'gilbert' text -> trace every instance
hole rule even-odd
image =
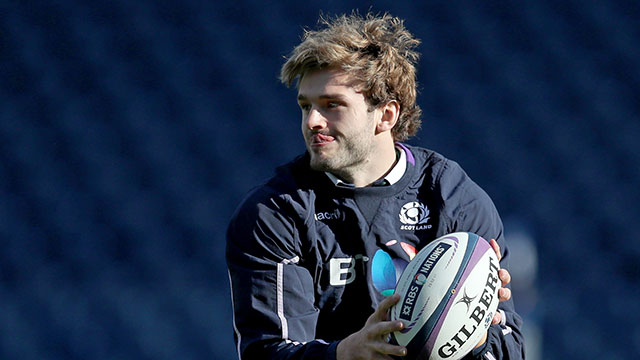
[[[498,278],[497,274],[498,270],[498,266],[495,262],[494,258],[490,257],[489,262],[490,271],[483,291],[478,304],[471,313],[471,314],[468,320],[452,338],[438,349],[438,354],[443,358],[447,358],[451,356],[462,346],[467,342],[475,330],[483,321],[496,292],[496,288],[498,285]]]

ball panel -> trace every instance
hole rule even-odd
[[[459,270],[458,275],[449,290],[449,294],[454,295],[459,295],[461,289],[470,274],[476,267],[481,258],[486,252],[488,245],[485,241],[479,241],[480,237],[474,234],[473,234],[468,237],[471,239],[465,253],[464,261]],[[427,341],[427,347],[433,349],[434,347],[435,339],[439,336],[445,317],[439,317],[438,321],[433,327],[433,331]],[[456,296],[450,296],[441,313],[448,314],[453,303],[455,302]]]
[[[413,347],[412,338],[425,338],[429,334],[419,335],[425,328],[425,323],[435,321],[440,314],[435,314],[438,308],[444,308],[444,304],[448,299],[448,290],[451,283],[458,274],[456,270],[460,267],[464,254],[459,248],[466,248],[467,236],[445,238],[440,241],[434,241],[421,250],[409,264],[398,281],[396,292],[400,294],[401,298],[398,304],[391,309],[391,320],[399,319],[405,321],[405,329],[401,332],[394,333],[392,336],[397,343],[406,346]],[[431,274],[439,274],[436,278]],[[425,345],[422,341],[419,346]]]
[[[427,339],[427,351],[426,356],[428,356],[440,332],[443,317],[449,310],[452,298],[456,295],[456,288],[462,278],[466,278],[464,271],[469,263],[477,261],[473,257],[475,247],[479,237],[477,235],[469,233],[455,233],[450,235],[439,238],[435,241],[442,242],[451,243],[457,253],[462,256],[460,263],[456,266],[451,268],[451,270],[457,269],[455,276],[451,282],[444,282],[442,285],[449,284],[447,288],[433,289],[436,291],[444,291],[442,299],[431,315],[418,332],[414,335],[413,340],[409,345],[409,351],[413,350],[412,353],[422,352],[425,346],[424,339]],[[458,248],[465,250],[458,253]],[[466,237],[466,242],[460,240]]]
[[[499,288],[497,273],[499,267],[497,257],[486,241],[481,241],[474,251],[474,254],[456,288],[456,292],[449,302],[436,326],[438,335],[434,336],[436,330],[433,331],[432,336],[428,339],[426,347],[432,350],[431,359],[456,359],[461,358],[474,348],[490,325],[498,304],[497,292]]]
[[[437,239],[423,248],[409,264],[398,280],[395,292],[401,295],[400,301],[391,310],[391,320],[402,319],[407,327],[402,331],[392,333],[392,343],[407,346],[409,354],[406,359],[457,359],[462,357],[476,345],[488,327],[497,307],[497,291],[499,287],[497,272],[499,266],[497,257],[488,242],[474,233],[452,233]]]

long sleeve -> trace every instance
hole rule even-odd
[[[230,223],[227,234],[227,249],[226,254],[232,292],[235,337],[240,359],[335,359],[336,342],[330,343],[314,338],[319,311],[314,305],[314,287],[313,280],[308,270],[299,264],[301,260],[298,245],[296,245],[296,230],[294,222],[287,217],[284,210],[274,200],[257,202],[250,198],[241,207]]]
[[[451,215],[453,219],[451,231],[464,231],[476,233],[487,240],[495,239],[500,246],[502,257],[500,262],[501,268],[509,270],[509,263],[510,257],[508,245],[504,237],[502,221],[490,197],[477,184],[470,180],[461,168],[453,162],[448,162],[447,167],[447,172],[441,179],[442,195],[455,211]],[[498,310],[502,316],[502,323],[490,326],[487,340],[485,345],[471,352],[463,359],[483,359],[487,360],[500,359],[524,359],[524,339],[521,331],[522,319],[515,311],[513,299],[499,303]],[[510,288],[510,284],[505,287]]]

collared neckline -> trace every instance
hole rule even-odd
[[[369,186],[389,186],[398,182],[406,172],[407,164],[407,157],[406,152],[408,150],[396,145],[395,147],[397,160],[392,169],[382,178],[374,182]],[[330,172],[325,172],[328,178],[332,181],[335,186],[345,188],[357,188],[354,184],[347,183],[340,179]]]

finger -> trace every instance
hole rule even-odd
[[[498,292],[499,300],[500,302],[509,300],[511,297],[511,290],[508,288],[500,288]]]
[[[373,347],[375,351],[381,354],[390,355],[400,356],[404,356],[408,353],[406,347],[402,346],[393,345],[385,342],[377,342]]]
[[[502,283],[502,287],[506,286],[511,280],[511,277],[509,272],[505,269],[501,269],[498,271],[498,275]]]
[[[501,318],[501,313],[497,311],[492,320],[492,323],[493,325],[500,324],[502,319]]]
[[[402,330],[404,327],[404,323],[399,320],[395,321],[385,321],[379,322],[372,326],[371,329],[370,336],[373,338],[377,337],[385,339],[387,338],[388,334],[394,332]]]
[[[388,319],[388,310],[400,300],[400,294],[392,294],[384,299],[383,301],[379,303],[378,307],[375,312],[371,315],[370,320],[377,321],[383,321]]]
[[[500,261],[502,257],[499,244],[497,242],[495,239],[491,239],[490,242],[491,247],[493,248],[497,256],[499,261]]]

